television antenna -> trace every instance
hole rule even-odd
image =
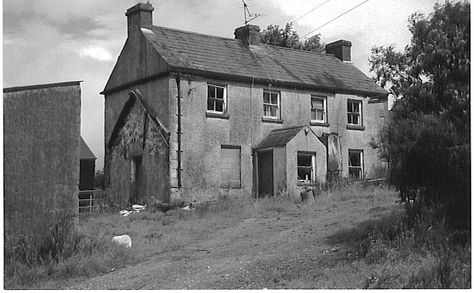
[[[246,25],[251,21],[263,15],[261,14],[252,14],[249,9],[247,3],[243,0],[242,1],[243,5],[244,19],[244,25]]]

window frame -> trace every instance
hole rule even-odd
[[[296,170],[296,174],[297,184],[299,185],[312,184],[316,183],[316,153],[312,152],[302,151],[297,151],[297,155],[296,159],[297,159],[296,163],[297,167]],[[311,178],[307,180],[306,179],[302,180],[298,178],[299,169],[302,168],[309,168],[306,166],[300,166],[298,162],[299,156],[311,156]]]
[[[346,110],[347,114],[347,125],[349,126],[362,127],[363,125],[363,114],[362,116],[363,110],[363,105],[362,100],[351,99],[347,99],[347,106]],[[350,103],[354,104],[357,103],[359,107],[359,111],[357,112],[349,112],[349,105]],[[349,117],[352,117],[349,115],[358,115],[358,122],[357,124],[353,123],[351,123]]]
[[[364,151],[361,149],[348,149],[348,174],[350,178],[359,179],[363,179],[365,174],[364,173]],[[360,162],[360,166],[351,166],[351,153],[358,153]],[[358,169],[359,171],[359,175],[358,177],[352,176],[351,175],[351,169]]]
[[[325,124],[328,123],[328,119],[327,96],[321,95],[311,95],[311,115],[310,122],[317,123]],[[316,108],[313,108],[313,100],[322,100],[323,102],[323,120],[319,120],[315,119],[312,118],[313,109],[315,109],[317,114],[317,112]]]
[[[262,103],[263,107],[263,119],[280,120],[281,118],[281,92],[275,90],[263,89],[262,99],[263,99]],[[276,105],[277,109],[277,113],[276,116],[267,116],[265,113],[265,105],[267,105],[271,107]],[[271,101],[271,97],[272,93],[277,95],[277,104],[272,104]],[[270,103],[266,103],[264,99],[265,99],[265,93],[268,93],[270,98]]]
[[[207,88],[206,107],[206,111],[207,113],[218,114],[226,114],[227,112],[227,103],[228,105],[227,98],[227,85],[218,84],[214,83],[207,83]],[[222,88],[223,90],[223,98],[222,111],[217,111],[216,108],[216,100],[220,100],[222,99],[214,98],[210,98],[214,100],[215,100],[213,104],[214,106],[214,110],[209,109],[209,98],[210,100],[209,91],[209,87],[213,87],[216,88],[215,92],[217,97],[217,88]]]

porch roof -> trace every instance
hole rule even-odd
[[[261,149],[269,147],[273,147],[284,146],[296,136],[303,128],[308,127],[306,126],[296,126],[292,127],[284,128],[274,130],[265,138],[257,145],[256,149]]]

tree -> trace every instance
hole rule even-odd
[[[388,126],[381,132],[381,140],[379,146],[383,146],[390,165],[390,180],[401,192],[402,201],[417,198],[418,203],[424,207],[435,208],[442,213],[452,227],[465,228],[470,227],[470,4],[466,2],[450,3],[434,5],[434,12],[428,16],[413,14],[409,21],[409,29],[412,34],[411,42],[403,52],[396,52],[393,46],[383,47],[374,47],[369,61],[371,70],[375,75],[374,79],[398,98],[393,107]]]
[[[304,42],[300,41],[299,35],[294,31],[291,23],[287,23],[284,29],[277,25],[269,25],[266,30],[263,31],[261,35],[261,42],[267,44],[284,47],[305,50],[309,51],[322,52],[324,51],[324,47],[320,40],[320,34],[315,35],[305,40]]]

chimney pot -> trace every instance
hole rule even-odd
[[[332,54],[336,57],[342,61],[346,61],[350,62],[351,60],[351,42],[346,40],[340,40],[333,42],[326,45],[325,49],[326,53],[331,54]]]
[[[152,21],[152,13],[154,9],[150,3],[139,3],[134,6],[128,9],[126,13],[128,26],[128,35],[130,36],[133,31],[137,29],[144,28],[151,29],[153,24]]]
[[[260,42],[260,28],[256,25],[245,25],[234,30],[235,39],[240,39],[243,43],[243,44],[247,46],[252,45],[258,45]]]

